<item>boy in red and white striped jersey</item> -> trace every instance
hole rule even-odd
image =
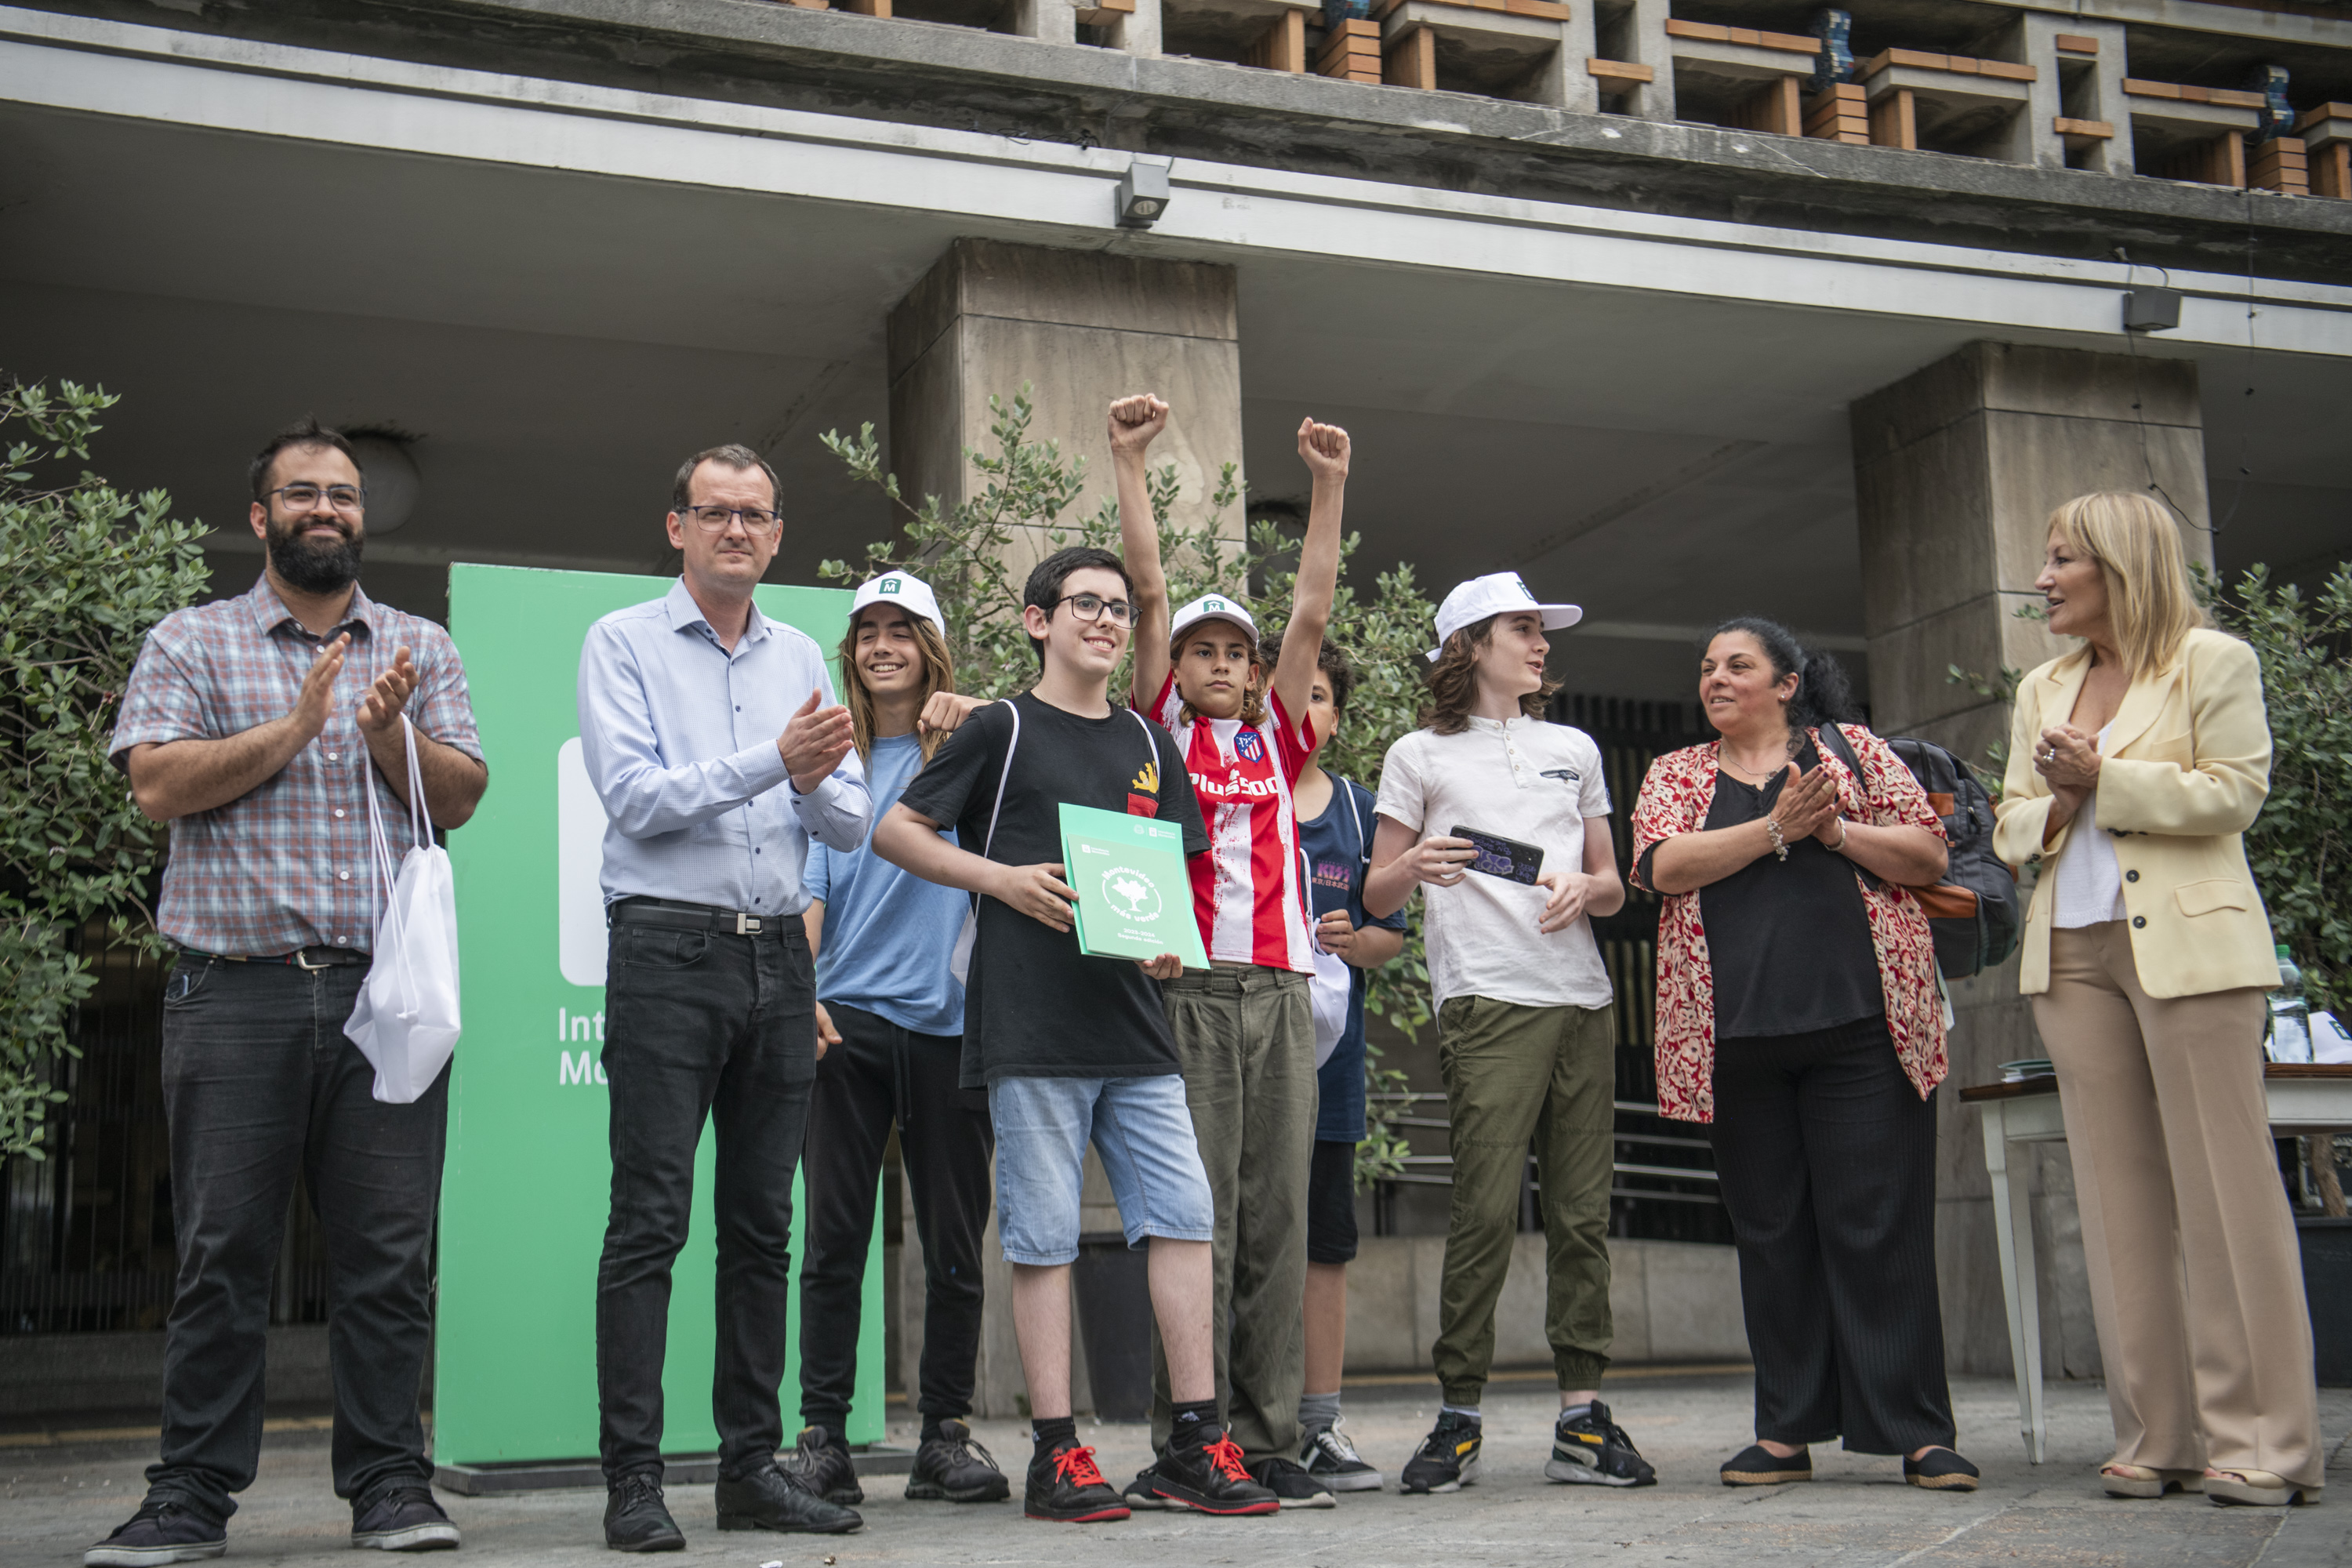
[[[1296,1463],[1305,1356],[1301,1309],[1305,1278],[1307,1201],[1317,1100],[1309,979],[1314,964],[1291,789],[1317,743],[1306,712],[1338,576],[1341,510],[1351,450],[1345,430],[1304,420],[1297,447],[1313,478],[1312,503],[1281,658],[1270,677],[1258,661],[1256,622],[1238,600],[1213,592],[1171,615],[1147,485],[1146,451],[1169,421],[1167,404],[1140,395],[1113,404],[1109,426],[1127,564],[1137,608],[1132,701],[1171,731],[1186,759],[1212,847],[1192,861],[1195,909],[1213,968],[1163,983],[1163,996],[1214,1202],[1214,1319],[1217,1381],[1232,1439],[1243,1447],[1252,1475],[1289,1506],[1331,1507],[1332,1495]],[[1171,1416],[1165,1366],[1155,1355],[1154,1447],[1166,1444]]]

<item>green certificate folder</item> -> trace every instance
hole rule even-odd
[[[1066,880],[1078,896],[1075,921],[1081,951],[1090,955],[1141,960],[1175,952],[1188,968],[1205,970],[1210,966],[1194,915],[1181,826],[1154,819],[1063,803],[1059,809]]]

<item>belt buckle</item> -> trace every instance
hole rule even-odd
[[[759,917],[751,916],[738,910],[735,914],[735,934],[741,935],[760,934],[762,930],[762,920]]]
[[[291,955],[292,962],[302,970],[316,973],[333,966],[327,963],[313,963],[307,958],[307,949],[297,949]]]

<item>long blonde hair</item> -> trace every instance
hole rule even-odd
[[[2093,492],[2064,502],[2051,515],[2049,530],[2077,552],[2099,563],[2108,595],[2108,616],[2127,676],[2135,679],[2170,663],[2189,631],[2210,624],[2195,596],[2178,529],[2165,508],[2144,493]]]
[[[874,698],[865,685],[856,659],[861,616],[853,617],[839,647],[840,689],[853,722],[853,744],[862,763],[870,763],[876,726]],[[929,617],[905,610],[924,664],[924,684],[919,707],[939,692],[956,690],[952,658],[940,629]],[[940,731],[923,731],[919,725],[919,745],[926,763],[930,759],[945,737]]]

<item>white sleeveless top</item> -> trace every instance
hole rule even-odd
[[[2074,929],[2126,918],[2120,868],[2111,836],[2097,828],[2095,789],[2074,818],[2073,831],[2058,858],[2055,868],[2053,928]],[[2096,736],[2096,744],[2103,754],[2112,722]]]

